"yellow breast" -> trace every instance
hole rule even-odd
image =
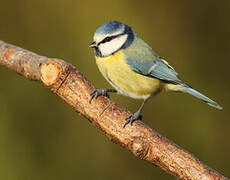
[[[125,61],[125,57],[123,51],[124,50],[121,50],[107,57],[96,57],[96,62],[98,66],[100,71],[113,87],[117,89],[119,93],[138,99],[144,99],[157,92],[161,89],[162,83],[157,79],[138,74],[133,71]]]

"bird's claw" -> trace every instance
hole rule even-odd
[[[129,115],[126,119],[126,121],[123,127],[124,128],[126,128],[124,127],[130,123],[132,125],[134,121],[138,120],[142,120],[142,114],[141,116],[140,112],[136,112],[136,113]]]
[[[95,98],[96,99],[100,96],[105,96],[109,98],[109,95],[107,89],[96,89],[90,94],[90,98],[89,103],[91,103],[91,101]]]

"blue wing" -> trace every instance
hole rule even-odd
[[[183,82],[177,77],[177,73],[165,60],[158,58],[160,59],[150,61],[148,60],[136,60],[131,58],[127,58],[126,61],[127,63],[131,68],[134,72],[141,74],[145,76],[156,78],[161,80],[167,82],[175,84],[180,84]]]

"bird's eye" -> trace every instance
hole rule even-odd
[[[113,36],[109,36],[105,38],[99,43],[97,44],[99,45],[103,43],[105,43],[110,41],[116,37]]]
[[[112,39],[114,38],[112,37],[106,37],[103,41],[103,42],[107,42],[111,40]]]

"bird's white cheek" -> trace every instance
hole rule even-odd
[[[126,42],[128,35],[123,35],[110,41],[102,44],[100,44],[99,49],[102,55],[105,56],[111,55],[113,53],[120,49],[125,42]]]

